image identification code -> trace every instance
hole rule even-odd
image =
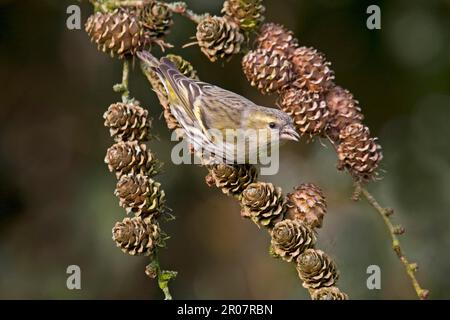
[[[230,315],[273,315],[273,305],[255,304],[223,304],[218,308],[214,308],[211,306],[190,306],[184,303],[184,306],[179,306],[177,309],[177,315],[195,315],[202,316],[208,318],[211,314]]]

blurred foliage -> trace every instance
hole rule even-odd
[[[124,214],[112,193],[115,181],[102,161],[111,139],[103,126],[102,115],[108,105],[120,98],[110,88],[121,78],[121,63],[96,50],[83,30],[71,31],[65,28],[66,7],[76,1],[0,0],[0,84],[2,95],[0,111],[0,298],[162,298],[156,283],[145,276],[144,269],[147,259],[125,256],[111,241],[111,228]],[[369,187],[384,204],[396,208],[395,219],[406,227],[407,233],[403,236],[404,248],[412,260],[420,264],[419,279],[431,292],[430,298],[449,298],[450,238],[450,54],[450,1],[428,1],[294,0],[266,0],[267,20],[282,23],[295,31],[302,45],[313,46],[324,52],[333,64],[338,83],[351,91],[361,103],[368,124],[384,148],[384,179]],[[205,169],[194,166],[174,166],[170,161],[170,134],[162,121],[155,121],[155,131],[161,139],[150,146],[167,165],[161,179],[177,219],[165,227],[171,238],[161,258],[163,266],[181,271],[171,287],[175,298],[225,298],[296,299],[308,297],[291,265],[272,259],[268,254],[268,236],[240,217],[238,203],[204,184]],[[317,141],[312,144],[288,144],[281,150],[281,173],[268,179],[288,191],[301,182],[314,182],[322,186],[329,201],[329,210],[319,237],[319,246],[336,259],[341,273],[340,287],[355,299],[413,299],[415,294],[390,246],[388,235],[376,213],[366,203],[351,203],[351,179],[335,170],[335,154]],[[196,31],[193,22],[177,16],[169,41],[177,46],[170,51],[182,55],[196,66],[201,79],[238,92],[261,104],[272,105],[275,97],[261,96],[244,80],[237,57],[229,63],[211,63],[194,47],[180,49]],[[136,64],[130,83],[133,93],[158,120],[162,110]],[[374,2],[382,7],[382,30],[371,31],[366,28],[366,7]],[[80,265],[82,272],[82,291],[69,291],[66,287],[66,267],[72,264]],[[382,272],[382,290],[369,291],[366,287],[366,267],[373,264],[380,265]],[[197,12],[219,13],[222,1],[188,0],[188,4]],[[85,0],[81,5],[84,22],[93,10]]]

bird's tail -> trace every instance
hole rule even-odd
[[[172,61],[164,57],[160,59],[157,58],[147,51],[139,51],[137,54],[142,63],[144,68],[149,68],[154,71],[160,76],[166,77],[168,73],[179,73],[179,71]]]
[[[143,69],[149,69],[153,71],[157,74],[165,88],[170,97],[171,89],[173,90],[177,88],[175,78],[184,77],[177,68],[172,61],[165,57],[158,59],[149,52],[147,51],[139,51],[137,54],[141,61]]]
[[[158,68],[160,64],[160,63],[159,59],[158,59],[149,52],[147,51],[141,51],[137,52],[137,55],[141,61],[143,63],[149,67],[154,68]]]
[[[161,63],[162,62],[150,53],[151,52],[145,51],[140,51],[136,53],[138,57],[141,61],[141,66],[144,71],[152,71],[156,72],[156,73],[162,82],[164,83],[163,78],[165,77],[164,76],[160,69]]]

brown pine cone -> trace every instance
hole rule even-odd
[[[377,138],[371,138],[369,128],[359,123],[353,123],[341,130],[339,137],[340,143],[337,149],[339,162],[338,163],[338,169],[341,170],[347,169],[355,179],[362,182],[368,181],[372,179],[377,175],[376,171],[380,162],[383,157],[381,150],[381,146],[377,144]]]
[[[264,20],[264,16],[265,8],[262,3],[262,0],[226,0],[224,3],[223,8],[221,12],[229,19],[235,22],[242,30],[247,31],[252,31],[256,29]]]
[[[89,17],[85,25],[85,29],[92,41],[98,45],[98,49],[104,52],[109,52],[111,56],[117,55],[122,58],[128,55],[134,55],[137,51],[145,49],[150,42],[151,35],[142,26],[134,10],[122,9],[117,9],[112,12],[102,13],[104,12],[97,12]]]
[[[328,124],[329,114],[325,100],[322,94],[318,93],[310,93],[298,88],[293,87],[282,92],[278,104],[280,109],[292,117],[297,130],[301,135],[308,134],[310,137],[319,135],[323,135]]]
[[[148,140],[151,123],[151,120],[148,115],[148,111],[144,109],[135,103],[129,103],[127,104],[119,102],[111,105],[102,117],[105,119],[104,125],[109,128],[111,136],[117,141],[132,141],[130,140],[144,141]]]
[[[166,4],[158,1],[152,1],[143,8],[140,12],[140,20],[145,28],[151,34],[152,38],[159,38],[163,37],[168,34],[173,23],[172,13],[169,9]]]
[[[298,220],[286,219],[277,223],[276,223],[271,232],[271,245],[275,254],[289,263],[305,250],[314,246],[316,241],[316,237],[312,229],[302,222]]]
[[[166,122],[168,129],[173,130],[180,128],[181,128],[181,126],[171,112],[169,108],[164,108],[163,113],[164,118]]]
[[[283,26],[278,24],[272,23],[265,23],[261,28],[255,41],[256,47],[271,52],[275,52],[288,58],[290,58],[292,53],[298,46],[298,41],[295,37],[292,31],[287,29]]]
[[[312,300],[349,300],[348,295],[341,291],[339,288],[333,286],[331,287],[325,287],[317,289],[312,291]]]
[[[291,61],[297,77],[294,83],[296,86],[309,92],[319,93],[327,91],[333,84],[334,74],[332,70],[330,69],[331,63],[327,61],[324,55],[313,48],[303,47],[299,47],[292,52]]]
[[[312,228],[318,228],[322,227],[323,219],[327,209],[326,201],[322,191],[318,186],[310,183],[305,183],[295,187],[294,192],[287,194],[287,210],[286,217],[293,220],[298,220],[307,224]]]
[[[257,171],[255,167],[251,165],[239,165],[219,164],[210,167],[208,176],[206,177],[206,181],[209,186],[215,185],[217,187],[221,189],[224,194],[235,196],[240,196],[243,191],[252,183],[256,181],[257,177]]]
[[[270,228],[279,221],[283,220],[285,209],[285,201],[281,189],[270,183],[256,182],[251,184],[243,191],[241,201],[241,216],[252,219],[256,224]]]
[[[328,109],[330,113],[329,122],[329,126],[327,130],[328,135],[336,142],[338,142],[340,130],[353,123],[361,123],[364,117],[359,106],[358,101],[354,99],[352,94],[348,91],[339,86],[335,86],[327,93],[326,98]]]
[[[337,268],[333,260],[321,250],[311,249],[306,249],[297,259],[297,270],[300,278],[303,282],[303,287],[311,289],[317,289],[317,288],[334,286],[338,278],[338,273]]]
[[[165,194],[161,187],[160,183],[159,183],[144,175],[137,174],[137,175],[130,174],[128,175],[123,175],[117,183],[115,194],[119,199],[120,206],[126,209],[127,213],[133,212],[137,216],[141,216],[145,218],[150,216],[156,218],[165,210]]]
[[[151,177],[157,174],[160,168],[160,164],[153,154],[148,150],[146,144],[140,144],[136,141],[128,141],[124,142],[122,141],[115,144],[108,149],[105,159],[105,162],[111,172],[115,172],[118,179],[123,175],[129,173],[146,175]]]
[[[272,51],[267,51],[263,49],[256,49],[258,50],[248,52],[242,59],[242,68],[244,73],[251,85],[256,87],[264,94],[266,93],[279,92],[288,86],[293,79],[292,66],[288,59],[282,55]]]
[[[196,38],[202,52],[207,56],[210,61],[214,62],[221,58],[230,58],[231,56],[240,52],[244,37],[240,32],[239,26],[234,22],[223,17],[213,16],[208,16],[201,21],[197,26]]]
[[[117,222],[112,230],[113,235],[113,239],[118,247],[120,247],[122,251],[131,255],[136,255],[149,256],[155,251],[156,247],[161,245],[160,229],[156,223],[147,223],[140,217],[131,217],[133,218],[125,217],[122,222]]]

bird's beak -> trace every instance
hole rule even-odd
[[[284,128],[281,132],[280,138],[283,139],[290,140],[299,141],[300,137],[296,130],[290,127],[286,127],[288,128]]]

